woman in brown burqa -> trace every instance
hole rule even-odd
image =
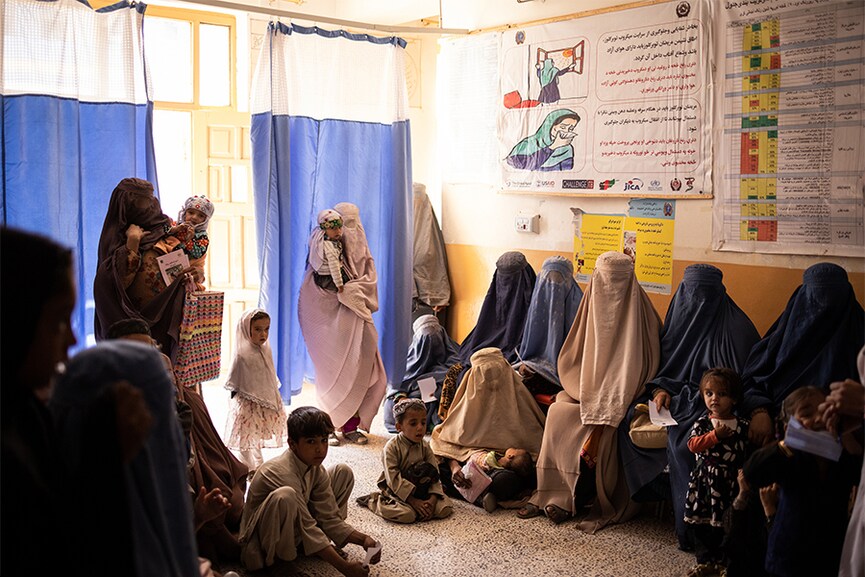
[[[126,178],[119,183],[112,193],[98,246],[98,266],[94,284],[95,312],[94,328],[97,341],[105,339],[109,327],[116,321],[129,318],[140,318],[148,323],[153,337],[171,359],[175,360],[183,304],[186,292],[186,277],[190,273],[197,282],[203,282],[204,274],[200,264],[194,262],[168,285],[164,282],[156,258],[177,248],[179,242],[173,234],[171,218],[163,214],[151,182],[136,178]]]

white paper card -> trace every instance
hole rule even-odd
[[[840,458],[842,451],[842,447],[840,442],[837,438],[827,431],[813,431],[804,427],[795,418],[791,418],[788,423],[784,441],[786,445],[790,448],[813,454],[837,462]]]
[[[654,424],[662,426],[670,426],[679,424],[672,416],[668,408],[662,407],[659,412],[654,401],[651,400],[648,402],[650,421]]]
[[[418,386],[421,393],[421,400],[424,402],[432,402],[436,401],[435,393],[437,387],[436,382],[434,377],[426,377],[417,381]]]
[[[181,250],[176,250],[156,258],[163,279],[166,285],[170,285],[181,273],[181,272],[189,267],[189,261],[187,255]]]
[[[372,559],[382,548],[382,544],[380,541],[376,541],[375,545],[373,547],[366,549],[366,556],[364,562],[362,563],[363,567],[368,567]]]
[[[470,503],[474,503],[483,492],[491,484],[491,478],[482,470],[478,466],[473,459],[471,459],[463,466],[462,471],[465,478],[471,482],[471,487],[467,488],[460,487],[456,487],[462,496]]]

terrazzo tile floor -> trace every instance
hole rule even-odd
[[[384,543],[381,562],[371,567],[370,575],[384,577],[471,576],[524,577],[681,577],[695,564],[693,555],[678,550],[671,518],[661,519],[647,511],[626,524],[609,527],[593,535],[582,533],[573,521],[556,526],[543,516],[527,520],[519,519],[512,510],[499,509],[491,513],[462,501],[454,501],[455,513],[448,519],[408,525],[389,523],[354,503],[354,498],[373,491],[381,469],[381,454],[384,444],[392,436],[384,428],[380,411],[373,423],[368,446],[344,444],[330,449],[324,466],[344,462],[351,466],[355,474],[355,486],[349,506],[348,523]],[[341,575],[334,568],[315,557],[285,563],[257,572],[248,572],[237,566],[221,566],[220,571],[234,570],[244,577],[274,577],[281,576],[326,577]],[[217,381],[203,385],[203,394],[217,430],[223,432],[228,408],[228,392]],[[314,389],[308,384],[286,410],[315,403]],[[362,560],[364,552],[358,546],[348,545],[345,549],[351,559]],[[264,449],[264,458],[268,459],[280,454],[284,449]]]

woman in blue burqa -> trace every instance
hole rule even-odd
[[[827,391],[831,383],[858,376],[857,355],[865,342],[865,316],[843,267],[829,263],[818,263],[804,270],[802,285],[796,289],[783,312],[759,342],[753,347],[743,372],[744,399],[739,407],[739,415],[750,419],[749,436],[754,443],[761,445],[773,440],[772,418],[777,415],[785,398],[800,387],[811,385],[820,387]]]
[[[562,171],[574,169],[574,151],[572,142],[576,135],[576,128],[580,118],[578,114],[568,109],[558,109],[549,113],[535,133],[525,138],[515,145],[507,157],[507,162],[514,168],[533,171]]]
[[[430,313],[419,316],[413,323],[413,338],[407,354],[406,370],[403,382],[399,387],[389,391],[384,406],[384,423],[387,430],[392,433],[397,432],[392,410],[394,402],[404,397],[421,398],[418,381],[427,378],[434,378],[437,387],[436,396],[440,397],[442,383],[449,367],[457,361],[459,346],[448,334],[435,315]],[[431,427],[441,422],[438,416],[438,402],[426,402],[427,412],[427,426]]]
[[[449,368],[443,384],[439,412],[439,416],[444,419],[454,394],[471,362],[472,355],[479,350],[492,347],[500,349],[509,364],[515,363],[525,324],[525,320],[536,278],[535,272],[522,253],[512,251],[502,254],[498,259],[491,283],[482,305],[476,325],[460,345],[457,362]]]
[[[708,263],[688,266],[668,309],[661,334],[661,366],[656,376],[646,384],[644,392],[632,405],[619,427],[619,445],[621,458],[632,499],[636,501],[662,500],[667,498],[666,491],[670,491],[680,548],[689,549],[684,520],[684,506],[690,473],[695,465],[694,456],[686,446],[692,425],[705,409],[699,389],[699,383],[705,370],[715,367],[726,367],[741,372],[752,346],[759,340],[759,334],[752,322],[725,291],[722,271]],[[649,449],[636,446],[629,435],[629,426],[634,417],[636,404],[649,402],[668,408],[678,424],[667,428],[667,448]],[[669,462],[669,490],[663,471]]]
[[[576,315],[583,293],[573,276],[573,264],[569,259],[561,256],[553,256],[546,259],[538,276],[531,299],[520,346],[517,352],[518,358],[516,367],[526,385],[532,393],[553,394],[562,389],[557,370],[557,359],[565,339]]]

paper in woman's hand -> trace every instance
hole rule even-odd
[[[435,378],[431,377],[426,377],[417,381],[418,386],[421,393],[421,400],[424,402],[432,402],[436,401],[435,393],[437,388]]]
[[[166,286],[171,284],[181,273],[189,267],[189,261],[187,256],[182,250],[176,250],[156,258],[161,274]]]
[[[815,431],[804,427],[795,417],[791,417],[788,423],[784,441],[787,446],[794,449],[816,455],[836,462],[840,459],[842,452],[842,446],[839,439],[827,431]]]
[[[670,426],[678,424],[672,416],[668,408],[662,407],[660,411],[658,410],[655,401],[649,401],[648,403],[650,420],[653,424],[661,426]]]

